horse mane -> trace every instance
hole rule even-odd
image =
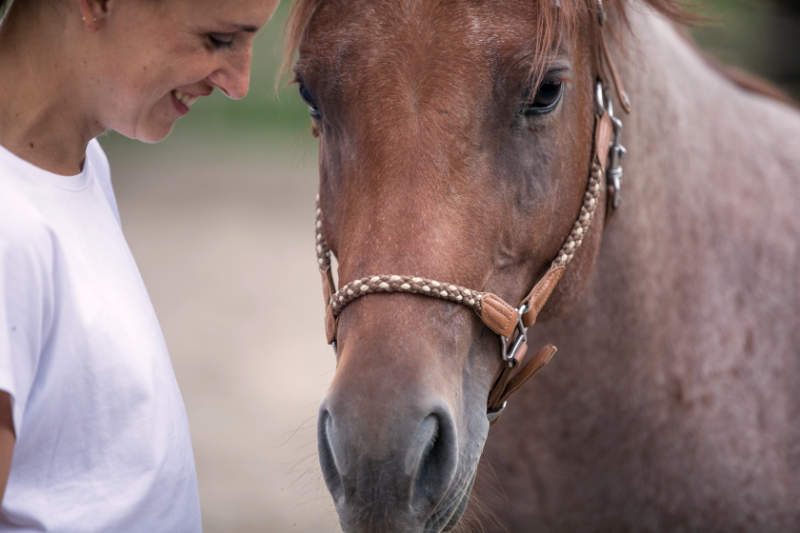
[[[537,29],[535,37],[531,79],[539,79],[543,73],[546,58],[557,46],[562,39],[571,37],[585,17],[597,17],[597,0],[533,0],[536,8]],[[317,8],[327,0],[294,0],[284,30],[285,44],[280,73],[285,76],[290,70],[307,27]],[[694,19],[683,8],[680,0],[604,0],[603,4],[607,13],[618,16],[627,27],[626,9],[632,1],[642,2],[676,22],[687,22]],[[594,38],[599,46],[600,32],[593,32]]]

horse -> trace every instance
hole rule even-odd
[[[728,75],[698,53],[680,25],[688,15],[673,0],[295,0],[286,30],[286,53],[319,140],[318,258],[323,276],[327,337],[336,347],[337,369],[318,413],[318,446],[321,469],[345,532],[434,532],[469,528],[492,531],[800,531],[800,221],[796,207],[800,185],[800,112],[749,78]],[[552,342],[559,354],[508,402],[508,394],[554,355],[550,345],[531,356],[526,348]]]

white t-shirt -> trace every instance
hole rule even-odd
[[[11,395],[16,441],[10,474],[0,514],[0,531],[114,532],[173,533],[201,531],[201,521],[195,469],[186,413],[159,325],[139,272],[123,236],[110,181],[108,162],[97,140],[88,145],[83,173],[66,177],[41,170],[0,147],[0,388]]]

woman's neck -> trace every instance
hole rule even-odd
[[[66,37],[75,31],[74,22],[60,18],[54,8],[39,2],[15,2],[0,29],[0,94],[4,95],[0,102],[0,144],[16,155],[45,170],[64,175],[73,175],[80,172],[88,142],[103,131],[102,127],[87,118],[84,96],[80,92],[82,79],[80,58],[71,59],[74,48]]]

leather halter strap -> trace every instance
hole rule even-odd
[[[509,396],[546,364],[558,350],[551,343],[543,347],[524,366],[519,367],[527,353],[527,330],[533,325],[587,234],[597,207],[604,175],[608,183],[609,210],[618,207],[622,172],[620,160],[625,151],[619,141],[621,121],[613,115],[613,107],[606,95],[602,80],[598,78],[596,89],[596,108],[590,173],[579,214],[559,251],[546,272],[533,286],[517,307],[495,294],[416,276],[387,274],[373,275],[351,281],[337,291],[331,270],[331,252],[327,245],[322,229],[322,213],[317,196],[316,223],[316,248],[326,309],[325,324],[326,336],[329,344],[336,345],[337,318],[344,308],[355,300],[368,294],[385,293],[409,293],[441,299],[469,307],[489,329],[500,336],[504,365],[496,378],[488,397],[487,415],[493,423],[506,406]],[[629,101],[601,36],[601,46],[606,66],[611,73],[618,96],[625,110],[629,111]],[[600,26],[605,20],[600,3]]]

